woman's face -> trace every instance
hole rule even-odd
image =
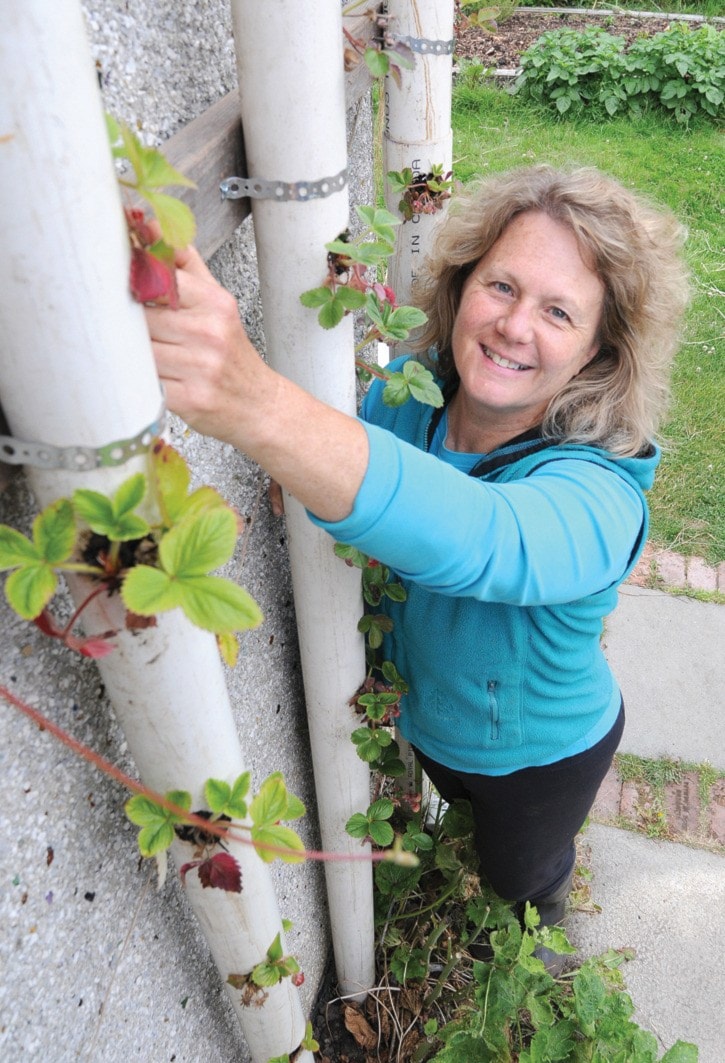
[[[594,357],[598,348],[597,335],[603,309],[604,283],[583,259],[572,230],[538,211],[517,215],[465,282],[452,334],[452,352],[461,383],[463,406],[468,417],[511,430],[512,436],[540,423],[552,397]]]

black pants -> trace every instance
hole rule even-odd
[[[444,800],[468,799],[472,805],[475,828],[475,843],[480,861],[480,870],[496,893],[508,901],[543,901],[564,885],[574,867],[575,855],[574,839],[585,821],[621,738],[624,726],[624,705],[609,733],[593,747],[581,753],[546,766],[527,768],[502,776],[490,776],[454,771],[433,761],[416,749],[415,753],[422,767]]]

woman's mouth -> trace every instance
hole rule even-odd
[[[504,368],[518,371],[522,371],[530,368],[529,366],[514,362],[499,355],[488,348],[482,345],[482,349],[485,356],[496,364]]]

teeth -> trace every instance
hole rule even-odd
[[[529,367],[508,360],[497,354],[487,348],[484,348],[486,355],[495,363],[505,368],[517,370],[523,370]]]

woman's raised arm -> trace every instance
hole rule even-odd
[[[310,510],[322,520],[336,521],[348,516],[368,465],[367,433],[357,420],[331,408],[267,366],[250,342],[242,326],[234,298],[216,282],[194,247],[176,253],[179,310],[158,306],[146,307],[146,316],[159,376],[165,388],[169,408],[197,431],[229,443],[248,454]]]

